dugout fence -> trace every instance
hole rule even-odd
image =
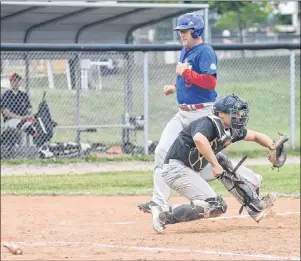
[[[22,88],[29,96],[35,111],[45,91],[53,118],[58,123],[51,142],[65,142],[84,143],[91,147],[99,145],[104,153],[114,145],[120,146],[123,153],[131,153],[148,154],[152,152],[166,123],[178,111],[175,96],[165,97],[162,92],[163,85],[175,82],[175,67],[181,46],[177,44],[153,45],[117,44],[19,44],[1,43],[1,93],[9,87],[8,76],[16,72],[23,76]],[[300,129],[300,43],[262,43],[260,44],[243,44],[213,45],[219,58],[217,91],[219,96],[234,92],[249,101],[251,108],[251,115],[249,127],[266,133],[274,137],[277,131],[288,134],[290,138],[290,148],[295,149],[300,145]],[[28,136],[19,157],[26,157],[31,153],[25,153],[32,143]],[[247,147],[234,147],[233,150],[251,150],[255,148],[251,145]]]

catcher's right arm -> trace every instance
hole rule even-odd
[[[279,133],[278,132],[279,136],[278,138],[274,140],[272,145],[269,149],[268,156],[268,160],[272,163],[273,167],[278,168],[282,167],[284,164],[287,158],[287,151],[285,150],[284,143],[288,141],[289,139],[287,136]]]

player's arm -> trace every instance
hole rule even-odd
[[[32,119],[34,117],[30,115],[26,115],[24,116],[18,115],[9,111],[9,109],[5,108],[3,109],[1,109],[1,111],[3,114],[5,116],[12,119],[24,120],[28,119]]]
[[[219,164],[214,153],[212,149],[209,140],[201,133],[199,132],[194,135],[193,139],[196,145],[196,147],[198,150],[207,160],[213,167],[219,165]]]
[[[3,115],[9,118],[14,119],[22,119],[21,116],[11,112],[10,111],[8,108],[10,106],[8,106],[10,101],[8,96],[7,93],[4,93],[2,97],[1,95],[1,111]]]
[[[199,71],[202,73],[198,73],[192,68],[187,68],[183,70],[182,77],[186,80],[195,85],[196,85],[201,88],[211,90],[215,89],[217,82],[216,76],[217,74],[217,62],[215,53],[209,49],[207,51],[202,53],[200,57],[196,58],[199,59],[196,63],[199,64]]]
[[[200,74],[196,72],[191,69],[187,69],[183,72],[182,77],[186,80],[187,80],[191,83],[201,88],[211,90],[215,89],[217,81],[216,77],[214,75],[204,74]]]
[[[211,165],[212,167],[213,175],[216,177],[218,177],[223,174],[224,170],[222,166],[218,163],[217,159],[212,149],[208,139],[202,134],[200,133],[196,133],[193,138],[195,143],[198,150],[206,159]]]
[[[259,132],[253,131],[248,129],[247,132],[246,136],[245,136],[244,140],[247,141],[255,142],[262,146],[267,148],[271,148],[272,144],[273,144],[273,140],[271,138],[264,134]]]
[[[217,177],[221,175],[223,173],[223,169],[221,165],[219,164],[210,144],[209,140],[213,139],[215,131],[212,122],[206,117],[199,121],[195,129],[192,129],[192,136],[197,149],[204,156],[208,162],[212,165],[213,175]]]

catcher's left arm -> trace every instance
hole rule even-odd
[[[279,168],[283,166],[285,162],[287,157],[287,153],[284,146],[284,143],[288,141],[288,137],[285,135],[281,134],[280,133],[278,138],[274,140],[262,133],[253,131],[251,130],[247,130],[247,134],[245,138],[243,139],[246,141],[252,141],[257,143],[264,147],[269,148],[269,153],[268,151],[269,156],[268,158],[271,163],[272,163],[273,167],[275,167]]]

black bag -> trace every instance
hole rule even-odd
[[[38,134],[38,135],[33,136],[33,140],[34,144],[38,147],[40,147],[51,139],[53,136],[54,129],[57,125],[57,124],[52,118],[49,107],[45,99],[46,92],[44,92],[42,101],[41,102],[38,107],[38,111],[35,116],[35,121],[36,119],[34,126]]]

